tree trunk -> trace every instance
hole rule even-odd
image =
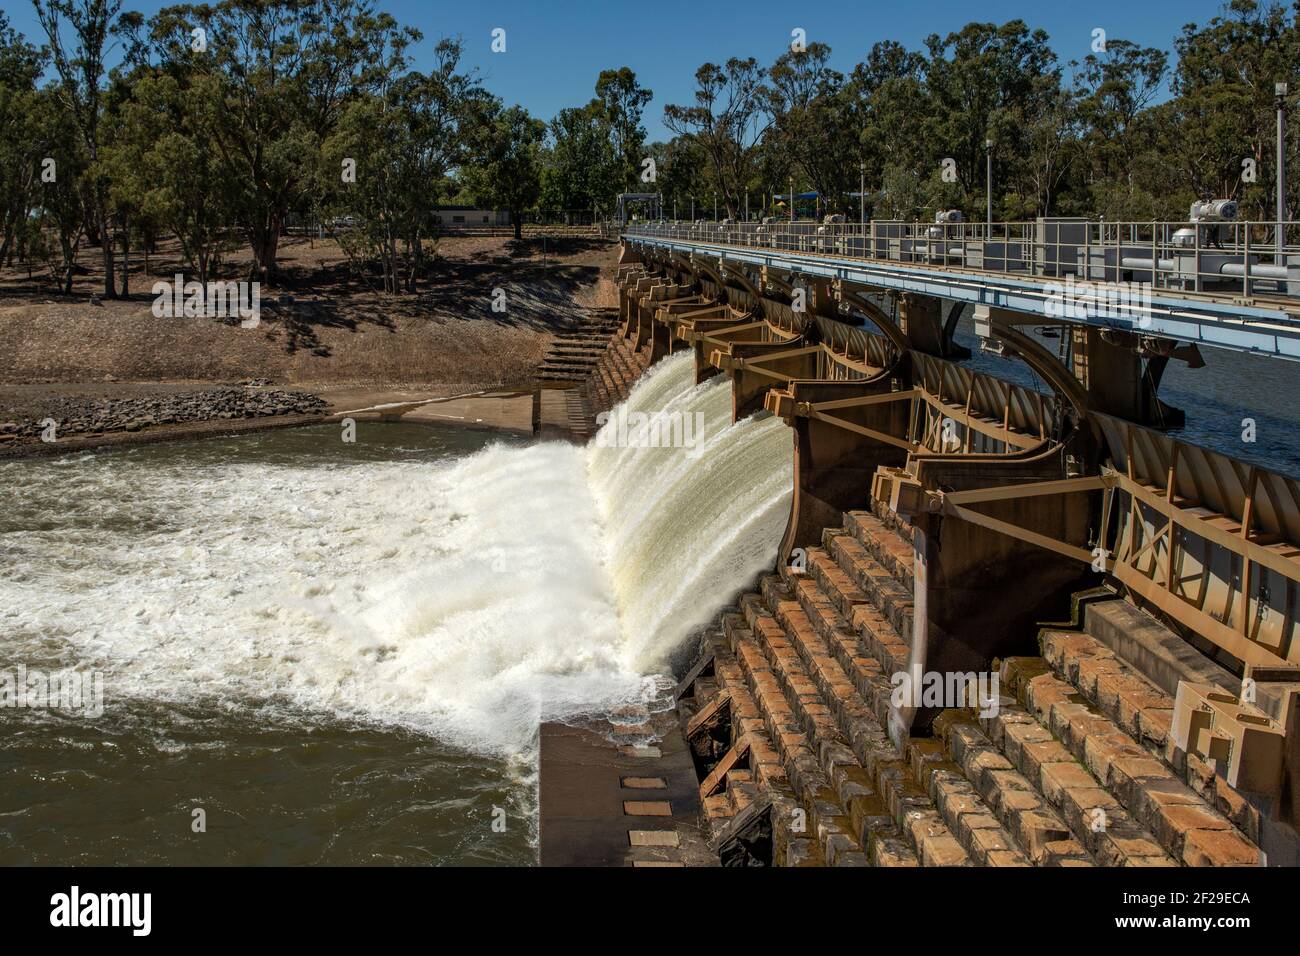
[[[516,241],[520,241],[522,238],[522,223],[520,214],[511,209],[510,214],[512,218],[514,229],[514,237]]]
[[[104,270],[104,294],[106,298],[117,298],[117,291],[115,277],[114,244],[108,230],[107,220],[101,210],[98,215],[97,227],[100,233],[102,241],[101,248],[103,256]]]
[[[282,218],[280,212],[271,212],[252,230],[252,249],[254,256],[254,279],[258,279],[264,284],[270,284],[275,271]]]
[[[123,297],[129,297],[130,293],[129,285],[130,263],[130,245],[129,220],[124,218],[123,223],[123,266],[121,292]]]
[[[68,241],[66,236],[60,235],[60,243],[63,255],[63,267],[64,277],[62,285],[64,294],[72,294],[73,268],[75,260],[75,252]]]

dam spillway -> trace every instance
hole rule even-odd
[[[1295,480],[1162,434],[1182,417],[1156,397],[1160,368],[1174,355],[1197,368],[1196,350],[1063,324],[1060,357],[1016,327],[1032,321],[1001,307],[976,308],[978,334],[1025,362],[1044,387],[1030,390],[963,367],[936,297],[821,276],[768,255],[761,263],[710,245],[685,253],[648,230],[629,232],[619,274],[621,331],[610,346],[611,364],[691,360],[696,380],[727,382],[735,421],[766,408],[792,430],[793,496],[777,563],[700,633],[701,649],[679,689],[678,714],[694,759],[707,829],[724,865],[1029,866],[1293,864],[1298,861],[1294,804],[1285,795],[1296,772],[1291,702],[1300,689],[1293,663],[1299,531]],[[604,405],[599,385],[584,392],[593,407]]]
[[[614,409],[587,449],[589,481],[603,520],[605,551],[624,629],[637,644],[635,666],[661,665],[688,650],[683,643],[760,572],[771,566],[788,513],[791,490],[791,466],[786,429],[775,417],[731,423],[731,391],[722,379],[695,385],[691,356],[681,353],[658,364],[639,382],[626,402]],[[690,444],[666,445],[644,427],[638,434],[637,415],[663,422],[665,438],[682,437]]]

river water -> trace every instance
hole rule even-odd
[[[536,860],[536,728],[544,720],[575,721],[628,704],[662,706],[669,668],[690,654],[689,637],[770,563],[789,508],[790,434],[777,419],[757,417],[731,426],[729,385],[720,377],[693,387],[689,354],[662,361],[637,384],[625,408],[692,423],[690,447],[655,447],[617,437],[617,419],[588,447],[534,443],[450,427],[361,423],[353,445],[332,425],[0,463],[0,680],[76,670],[102,679],[102,708],[0,707],[0,863],[530,864]],[[1296,365],[1211,351],[1207,370],[1171,366],[1161,395],[1188,410],[1186,438],[1293,475],[1300,471]],[[976,353],[973,365],[1036,386],[1021,363]],[[1244,416],[1258,419],[1256,444],[1239,440]],[[979,348],[967,322],[958,339]]]
[[[693,448],[530,444],[459,429],[360,422],[355,444],[345,444],[334,425],[0,464],[0,675],[84,672],[102,679],[102,708],[0,708],[0,863],[529,864],[536,856],[536,730],[542,720],[576,720],[626,704],[659,705],[669,661],[686,653],[686,638],[770,562],[789,507],[789,433],[772,418],[729,425],[730,395],[725,381],[693,387],[689,356],[658,365],[635,389],[628,406],[698,416],[699,440]]]
[[[1186,411],[1186,425],[1170,431],[1171,436],[1292,477],[1300,473],[1300,363],[1252,354],[1207,347],[1200,350],[1207,365],[1195,370],[1180,361],[1170,361],[1157,392],[1167,404]],[[964,364],[997,377],[1046,392],[1048,388],[1017,358],[981,353],[972,318],[972,308],[967,308],[958,324],[954,340],[972,350],[972,358]],[[1059,352],[1060,340],[1034,336],[1053,353]],[[1243,426],[1247,418],[1253,422],[1253,430]]]

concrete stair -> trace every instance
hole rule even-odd
[[[731,650],[731,645],[722,628],[716,628],[705,635],[704,651],[713,656],[716,682],[697,681],[695,685],[696,704],[703,707],[717,694],[727,695],[731,713],[731,737],[729,743],[733,747],[744,738],[748,743],[747,763],[750,775],[746,783],[766,793],[772,800],[774,859],[775,865],[794,866],[810,863],[820,865],[824,857],[807,832],[796,831],[798,803],[784,765],[768,733],[764,712],[751,692],[742,668]],[[748,791],[738,797],[731,789],[733,778],[727,774],[727,790],[705,798],[706,816],[714,834],[721,832],[738,811],[738,806],[753,797]]]
[[[584,399],[594,415],[611,409],[626,398],[632,387],[649,366],[649,347],[636,352],[622,336],[613,335],[607,341],[606,349],[600,359],[594,366],[582,386]]]
[[[790,579],[803,619],[814,636],[801,642],[827,684],[841,683],[836,696],[849,699],[844,711],[846,718],[860,720],[863,709],[869,713],[876,753],[860,754],[865,763],[898,760],[899,755],[880,728],[888,718],[890,686],[878,657],[867,647],[869,637],[878,648],[895,648],[895,643],[882,644],[868,629],[859,635],[849,626],[843,613],[856,611],[859,622],[867,620],[868,599],[821,548],[809,552],[811,574]],[[902,754],[911,778],[928,797],[933,809],[914,805],[907,821],[913,848],[918,851],[923,865],[961,860],[952,839],[972,865],[1028,866],[1027,856],[984,799],[982,794],[963,779],[962,767],[935,740],[922,738],[909,740]],[[792,628],[805,633],[799,615],[783,608]],[[877,615],[876,627],[886,629],[891,626]],[[845,694],[843,684],[851,685],[856,694]]]
[[[752,748],[749,767],[726,772],[724,792],[705,798],[706,815],[716,830],[762,795],[772,795],[776,865],[977,866],[1120,866],[1251,865],[1259,861],[1257,811],[1226,786],[1195,788],[1203,773],[1186,754],[1165,756],[1173,701],[1097,641],[1079,632],[1047,629],[1041,635],[1042,656],[1001,661],[998,705],[981,711],[949,707],[933,722],[933,737],[890,739],[892,675],[907,666],[912,612],[910,531],[904,522],[869,512],[850,512],[841,528],[825,529],[822,547],[807,548],[805,569],[764,576],[710,634],[718,678],[696,680],[697,702],[721,693],[731,694],[735,740],[748,733]]]
[[[537,383],[546,386],[578,385],[585,382],[601,359],[610,340],[619,328],[617,316],[610,311],[601,311],[590,316],[577,328],[558,332],[550,344],[536,375]]]
[[[1179,753],[1168,744],[1173,712],[1173,699],[1091,635],[1082,632],[1047,628],[1038,635],[1043,662],[1059,678],[1071,684],[1091,707],[1108,717],[1146,749],[1180,780],[1188,785],[1212,807],[1226,818],[1250,841],[1260,844],[1262,823],[1259,810],[1246,800],[1198,756]]]
[[[1013,692],[1021,708],[1009,708],[997,718],[1003,725],[1022,713],[1022,722],[1051,734],[1049,745],[1029,752],[1029,764],[1054,790],[1070,816],[1080,812],[1071,802],[1083,801],[1085,811],[1096,817],[1096,806],[1103,811],[1107,834],[1140,832],[1174,862],[1190,865],[1233,866],[1260,864],[1258,812],[1219,778],[1213,788],[1200,793],[1187,783],[1190,760],[1173,762],[1165,756],[1173,701],[1087,634],[1047,629],[1040,636],[1042,658],[1013,658],[1003,663],[1004,687]],[[1075,769],[1068,774],[1050,764],[1069,762]]]

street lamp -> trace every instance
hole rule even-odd
[[[990,137],[985,141],[986,153],[986,198],[987,210],[986,214],[987,232],[987,238],[991,240],[992,236],[993,208],[992,185],[992,157],[994,142]]]
[[[860,223],[865,224],[865,162],[860,160]]]
[[[1285,114],[1286,98],[1289,88],[1287,82],[1276,82],[1275,91],[1277,118],[1276,143],[1277,156],[1276,161],[1276,213],[1277,225],[1276,242],[1277,262],[1281,264],[1285,245],[1286,189],[1285,154]]]
[[[795,221],[794,190],[794,182],[792,177],[790,183],[790,219],[792,223]]]

